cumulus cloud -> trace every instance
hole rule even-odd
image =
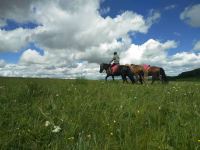
[[[200,40],[196,42],[193,48],[193,50],[200,51]]]
[[[56,64],[52,65],[46,64],[30,64],[29,66],[22,64],[7,64],[2,68],[0,68],[0,76],[13,77],[36,77],[47,78],[45,77],[52,78],[60,78],[73,79],[83,77],[83,78],[92,79],[102,79],[104,78],[104,74],[100,74],[99,71],[99,65],[95,63],[81,62],[83,63],[78,63],[77,62],[76,67],[69,68],[69,66],[68,65],[64,66],[61,66]]]
[[[99,11],[101,15],[105,15],[110,12],[110,7],[105,7],[107,8],[101,8]]]
[[[121,59],[121,63],[138,63],[136,64],[148,63],[152,65],[165,66],[168,72],[172,74],[177,72],[167,64],[175,65],[178,58],[174,57],[168,57],[167,50],[177,47],[177,43],[174,41],[167,41],[163,42],[153,39],[147,40],[144,44],[138,45],[133,43],[128,33],[139,33],[146,34],[153,24],[160,18],[161,14],[155,10],[151,10],[147,18],[135,12],[130,11],[126,11],[113,18],[109,16],[103,18],[98,10],[101,10],[100,5],[101,0],[89,0],[85,1],[79,0],[45,0],[41,1],[37,0],[13,0],[11,1],[0,1],[0,18],[5,19],[12,19],[18,22],[26,22],[28,21],[35,22],[42,25],[34,29],[25,29],[19,28],[10,31],[0,30],[0,52],[5,51],[16,52],[27,45],[30,42],[35,43],[44,50],[44,54],[40,54],[37,50],[32,49],[28,49],[22,53],[18,64],[8,64],[4,61],[0,62],[1,70],[0,75],[7,76],[40,77],[48,77],[69,78],[84,77],[92,79],[103,78],[104,75],[98,73],[99,69],[99,63],[108,62],[112,56],[114,51],[119,52]],[[197,53],[192,56],[196,60],[199,56]],[[183,59],[187,56],[181,53],[180,53],[180,54]],[[192,59],[186,59],[189,65]],[[0,25],[5,23],[3,21]],[[178,66],[181,70],[181,66]]]
[[[96,46],[98,46],[103,43],[110,42],[125,35],[130,32],[136,32],[147,33],[152,24],[159,16],[158,12],[153,13],[153,11],[146,20],[143,16],[131,11],[126,11],[114,18],[109,17],[103,18],[99,12],[100,2],[99,0],[90,0],[86,2],[82,2],[81,0],[68,1],[70,0],[46,1],[48,0],[40,1],[30,1],[32,0],[25,1],[23,0],[18,3],[18,0],[15,0],[11,2],[1,2],[0,8],[2,8],[0,13],[2,18],[11,18],[18,22],[23,21],[35,21],[41,25],[37,29],[30,31],[25,30],[21,29],[17,29],[14,31],[2,31],[1,40],[4,44],[0,50],[3,51],[17,51],[21,47],[28,41],[25,41],[27,34],[31,37],[31,41],[35,42],[39,45],[44,49],[48,49],[54,51],[54,49],[61,50],[65,49],[67,53],[73,49],[80,51],[84,51],[89,48]],[[3,33],[6,38],[3,38]],[[21,40],[18,42],[17,40]]]
[[[200,21],[199,17],[200,11],[200,4],[198,4],[185,8],[185,10],[181,13],[180,18],[180,19],[184,21],[188,24],[193,27],[200,27]]]
[[[5,19],[0,18],[0,27],[2,27],[6,25],[6,23]]]
[[[19,28],[11,31],[0,30],[0,52],[3,51],[17,52],[19,50],[25,46],[29,42],[31,33],[33,31],[26,29]]]
[[[58,55],[58,53],[52,54],[46,54],[42,55],[35,51],[29,49],[22,54],[21,60],[19,64],[4,64],[4,66],[1,70],[0,75],[7,76],[40,77],[73,78],[82,77],[90,79],[103,79],[106,74],[99,74],[99,64],[92,62],[92,58],[93,54],[89,57],[89,52],[82,56],[75,56],[69,61],[64,62],[64,59],[66,56],[61,57],[63,54]],[[118,52],[121,59],[121,64],[132,63],[138,64],[142,64],[146,63],[152,65],[163,67],[166,71],[167,75],[176,75],[184,71],[194,69],[199,67],[200,63],[200,53],[194,53],[182,52],[168,57],[168,50],[175,48],[178,44],[174,41],[161,42],[155,39],[151,39],[140,45],[130,44],[128,38],[123,41],[114,41],[110,43],[103,44],[100,48],[106,52],[107,48],[114,49],[117,47],[123,48],[121,47],[127,46],[128,48]],[[105,52],[99,57],[102,57],[106,55],[107,60],[113,55]],[[82,57],[86,57],[91,61],[80,61]],[[102,61],[102,58],[98,59]]]
[[[159,19],[161,16],[160,12],[153,9],[152,8],[149,12],[149,17],[147,19],[147,23],[149,27],[151,27],[153,23],[154,23],[159,20]]]
[[[45,56],[43,56],[38,52],[35,50],[27,49],[29,50],[24,51],[22,55],[21,54],[20,63],[27,64],[41,64],[45,63]]]
[[[4,60],[0,60],[0,68],[3,68],[6,64]]]
[[[177,7],[175,6],[177,5],[173,4],[168,6],[167,6],[163,9],[166,10],[171,10]]]
[[[177,75],[177,73],[182,73],[180,72],[188,71],[194,69],[199,68],[200,64],[200,53],[196,53],[182,52],[180,53],[178,53],[172,56],[169,60],[168,65],[168,69],[171,74]]]
[[[37,10],[36,5],[39,1],[40,0],[18,0],[6,1],[2,0],[1,2],[0,0],[0,18],[5,19],[12,19],[17,21],[18,22],[36,21],[34,16]],[[42,0],[44,1],[40,4],[48,2],[47,1],[47,0]]]
[[[166,64],[167,54],[167,50],[170,49],[175,48],[177,47],[177,43],[174,41],[168,41],[164,43],[162,43],[156,40],[152,39],[150,39],[143,44],[141,45],[131,44],[130,48],[124,53],[122,55],[122,63],[127,64],[125,63],[131,64],[129,63],[138,64],[142,64],[147,63],[153,65],[158,65]]]
[[[92,13],[87,11],[83,12],[76,12],[72,14],[68,14],[67,12],[62,12],[52,11],[55,13],[48,12],[52,18],[57,18],[56,20],[52,20],[52,23],[45,23],[45,17],[43,24],[48,24],[42,28],[44,28],[43,32],[38,33],[34,37],[35,41],[45,48],[54,49],[75,49],[79,51],[83,51],[94,46],[98,46],[103,43],[107,42],[111,42],[115,39],[125,36],[129,32],[136,32],[147,33],[147,32],[151,25],[148,21],[148,24],[141,15],[131,12],[127,11],[120,15],[115,18],[105,17],[107,18],[102,18],[99,13],[94,12]],[[63,15],[59,19],[59,12]],[[53,8],[48,10],[52,10]],[[51,6],[54,7],[56,6]]]

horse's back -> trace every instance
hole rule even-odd
[[[160,67],[154,66],[150,66],[148,71],[151,72],[149,71],[154,72],[159,72],[160,71]]]

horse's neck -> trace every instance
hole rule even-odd
[[[110,64],[104,64],[104,68],[107,69],[110,67]]]

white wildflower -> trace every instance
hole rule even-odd
[[[45,121],[45,125],[47,128],[50,124],[50,122],[49,121]]]
[[[88,138],[92,138],[91,137],[90,133],[89,135],[87,135]]]
[[[69,137],[68,140],[74,140],[74,137]]]
[[[57,133],[60,132],[61,128],[58,126],[54,126],[54,129],[52,131],[53,133]]]

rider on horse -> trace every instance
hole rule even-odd
[[[111,61],[110,60],[110,65],[113,61],[113,64],[111,66],[111,70],[112,74],[113,74],[118,71],[118,68],[120,59],[117,53],[118,52],[114,52],[114,55]]]

